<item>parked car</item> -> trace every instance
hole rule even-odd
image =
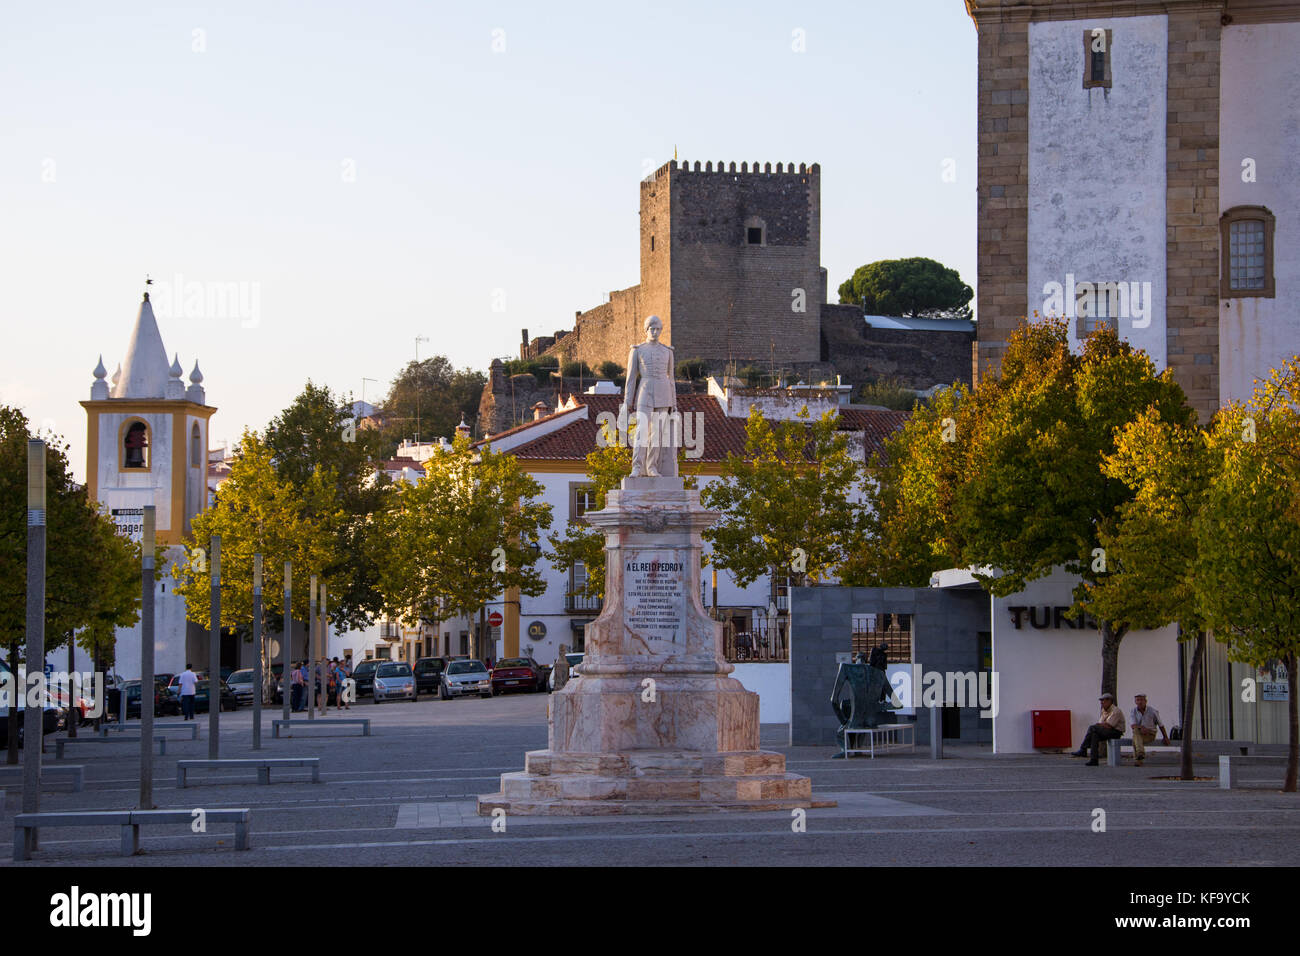
[[[530,657],[502,659],[496,663],[491,672],[491,679],[494,692],[501,693],[508,690],[535,692],[545,690],[546,686],[541,667]]]
[[[18,720],[18,745],[23,746],[25,734],[25,711],[26,695],[18,692],[18,679],[9,679],[11,673],[7,665],[0,661],[0,684],[7,688],[12,687],[17,698],[16,705]],[[66,714],[46,696],[42,725],[44,735],[49,735],[66,726]],[[0,699],[0,748],[8,745],[8,722],[10,702],[6,699]]]
[[[565,655],[569,665],[569,679],[572,680],[580,676],[575,670],[576,666],[581,663],[585,655],[580,652],[570,652]],[[548,679],[548,690],[552,692],[555,690],[555,674],[553,666]]]
[[[438,657],[425,657],[416,661],[413,671],[416,681],[416,689],[417,697],[420,692],[435,693],[439,688],[444,667],[444,661]]]
[[[195,713],[207,712],[209,707],[209,682],[206,674],[199,672],[195,698]],[[219,706],[221,711],[233,711],[238,709],[238,699],[225,682],[221,682]],[[175,675],[167,688],[169,696],[175,700],[176,713],[180,713],[180,692],[179,675]]]
[[[491,674],[481,660],[453,660],[447,666],[440,681],[440,697],[445,700],[476,693],[483,697],[493,696]]]
[[[234,672],[226,679],[226,683],[240,703],[251,705],[258,689],[254,684],[254,669],[242,669]]]
[[[154,716],[156,717],[179,713],[179,701],[172,698],[168,691],[168,684],[161,679],[156,679],[154,697]],[[126,694],[128,719],[141,717],[141,681],[137,680],[125,681],[121,688]]]
[[[375,704],[392,699],[407,699],[413,701],[417,700],[416,679],[410,666],[404,662],[381,662],[375,670],[372,685],[372,697]]]
[[[388,662],[377,659],[368,659],[360,662],[353,669],[352,676],[356,683],[356,695],[359,700],[362,696],[373,694],[373,683],[375,671],[380,664]]]

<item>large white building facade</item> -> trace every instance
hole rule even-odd
[[[1024,315],[1064,315],[1076,347],[1096,324],[1106,322],[1175,376],[1204,424],[1222,404],[1249,398],[1257,381],[1300,351],[1300,4],[1286,0],[1134,0],[1126,2],[1027,0],[964,0],[978,32],[978,254],[976,378],[999,362],[1009,334]],[[1225,646],[1211,640],[1198,697],[1197,737],[1284,741],[1285,698],[1277,699],[1280,675],[1227,661]],[[1001,663],[1028,680],[1049,672],[1068,673],[1077,648],[1043,632],[1027,645],[1031,658],[1002,656]],[[1170,675],[1186,674],[1188,652],[1171,630],[1156,643]],[[1242,701],[1243,681],[1270,687],[1269,697]],[[1121,648],[1121,676],[1136,645],[1127,638]]]
[[[1063,314],[1077,344],[1098,321],[1117,325],[1120,335],[1145,350],[1160,369],[1171,368],[1204,423],[1223,402],[1248,398],[1256,380],[1300,350],[1300,42],[1300,4],[1278,0],[1180,0],[1058,3],[1047,0],[965,0],[978,31],[979,72],[978,295],[977,375],[999,360],[1009,332],[1023,316]]]

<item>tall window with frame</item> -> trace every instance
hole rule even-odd
[[[569,488],[569,523],[584,523],[583,518],[587,510],[594,510],[596,504],[594,487],[588,483],[570,483]]]
[[[1111,29],[1092,28],[1083,30],[1084,63],[1083,74],[1083,89],[1100,88],[1108,89],[1112,87],[1112,46],[1113,34]]]
[[[1236,206],[1225,212],[1220,220],[1222,259],[1220,297],[1225,298],[1256,297],[1275,297],[1274,252],[1273,248],[1275,216],[1264,206]]]

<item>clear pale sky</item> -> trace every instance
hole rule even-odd
[[[575,313],[638,281],[638,180],[676,154],[683,160],[822,164],[822,257],[832,291],[863,262],[918,255],[939,259],[975,287],[976,31],[960,0],[824,3],[764,2],[557,3],[271,2],[148,4],[11,4],[0,39],[0,287],[4,289],[0,400],[67,438],[77,478],[84,478],[85,418],[82,408],[100,352],[110,375],[125,350],[148,272],[158,305],[176,283],[242,283],[248,309],[158,315],[164,343],[189,373],[197,357],[215,414],[212,441],[236,440],[244,426],[262,428],[311,379],[335,388],[374,400],[413,354],[444,353],[459,367],[517,355],[521,327],[535,335],[570,328]],[[955,183],[941,177],[947,159],[955,161]]]

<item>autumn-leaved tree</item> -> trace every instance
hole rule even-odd
[[[376,466],[383,456],[385,441],[376,430],[357,428],[345,397],[309,381],[293,402],[269,423],[262,440],[271,453],[276,474],[293,486],[306,508],[304,515],[332,529],[334,539],[328,564],[318,570],[330,583],[326,610],[331,623],[341,630],[366,628],[382,609],[376,554],[381,544],[371,539],[372,517],[385,500],[381,490],[387,480]],[[324,500],[328,514],[314,511],[318,495],[312,483],[327,478],[333,492]],[[267,606],[269,627],[280,627],[280,606]]]
[[[788,575],[797,585],[834,575],[859,533],[863,510],[859,500],[862,467],[851,451],[846,433],[839,431],[833,411],[813,420],[805,407],[796,419],[770,424],[755,406],[747,419],[745,454],[727,456],[720,479],[705,487],[700,496],[705,507],[721,512],[720,521],[701,535],[711,545],[713,565],[728,571],[743,588],[767,573],[776,578]]]
[[[434,454],[425,465],[426,473],[416,485],[400,484],[389,490],[391,501],[376,516],[376,532],[385,545],[379,560],[379,584],[389,609],[413,621],[436,621],[454,616],[480,614],[480,629],[485,606],[508,589],[517,588],[524,595],[535,596],[545,592],[545,579],[535,565],[541,556],[540,536],[551,525],[551,507],[540,500],[543,486],[524,471],[515,456],[492,451],[489,445],[474,449],[467,438],[457,434],[451,450]],[[483,655],[476,637],[473,656]]]
[[[870,462],[866,487],[869,507],[863,517],[864,533],[861,540],[847,555],[839,576],[846,586],[926,587],[933,572],[959,562],[948,519],[955,482],[960,479],[959,437],[970,434],[973,428],[963,426],[973,407],[969,389],[960,385],[937,392],[928,405],[918,406],[902,427],[888,436]]]
[[[1102,639],[1101,693],[1116,694],[1119,645],[1132,623],[1098,616],[1090,605],[1088,588],[1108,572],[1109,561],[1098,536],[1134,493],[1123,481],[1102,472],[1103,459],[1115,452],[1115,432],[1151,407],[1160,421],[1186,425],[1194,416],[1170,370],[1158,374],[1149,356],[1119,338],[1116,330],[1102,326],[1089,336],[1080,355],[1070,350],[1064,321],[1051,319],[1031,325],[1021,324],[1008,343],[1001,380],[984,395],[978,394],[962,479],[956,486],[951,509],[962,564],[989,568],[975,574],[993,595],[1006,596],[1023,591],[1028,583],[1060,568],[1081,578],[1074,592],[1074,611],[1094,613]]]
[[[1300,723],[1297,699],[1297,658],[1300,654],[1300,355],[1274,371],[1256,389],[1249,404],[1233,404],[1219,411],[1209,443],[1222,462],[1209,482],[1205,503],[1197,521],[1197,559],[1194,581],[1199,608],[1218,640],[1228,643],[1230,658],[1260,667],[1280,661],[1287,666],[1289,747],[1283,790],[1295,792],[1300,761]]]
[[[586,597],[603,598],[605,583],[605,533],[592,528],[580,518],[566,524],[563,531],[549,536],[554,567],[565,574],[579,562],[586,571],[586,583],[577,593]],[[618,441],[613,429],[602,425],[604,438],[601,446],[586,456],[590,496],[587,510],[602,510],[606,505],[607,492],[618,487],[622,479],[630,473],[632,450],[627,444]],[[630,433],[635,434],[635,427],[631,424]]]
[[[1104,459],[1103,470],[1108,477],[1118,479],[1133,491],[1133,498],[1119,506],[1115,520],[1099,529],[1099,541],[1107,557],[1108,572],[1085,584],[1090,611],[1099,618],[1138,629],[1153,629],[1172,623],[1179,624],[1179,639],[1193,643],[1181,722],[1181,778],[1192,780],[1192,730],[1207,636],[1204,619],[1197,602],[1196,577],[1198,542],[1195,529],[1218,458],[1193,422],[1166,422],[1151,408],[1141,414],[1118,433],[1115,452]]]
[[[184,597],[189,620],[206,625],[210,620],[211,570],[208,553],[212,535],[221,535],[221,625],[250,635],[253,609],[253,555],[261,552],[264,566],[263,603],[267,616],[283,607],[283,569],[285,561],[292,561],[294,619],[305,620],[309,617],[309,575],[320,574],[333,593],[324,571],[334,564],[338,522],[343,518],[336,504],[333,475],[318,469],[299,487],[277,472],[270,449],[255,431],[244,431],[228,478],[221,486],[214,505],[194,518],[185,562],[174,565],[175,591]]]

